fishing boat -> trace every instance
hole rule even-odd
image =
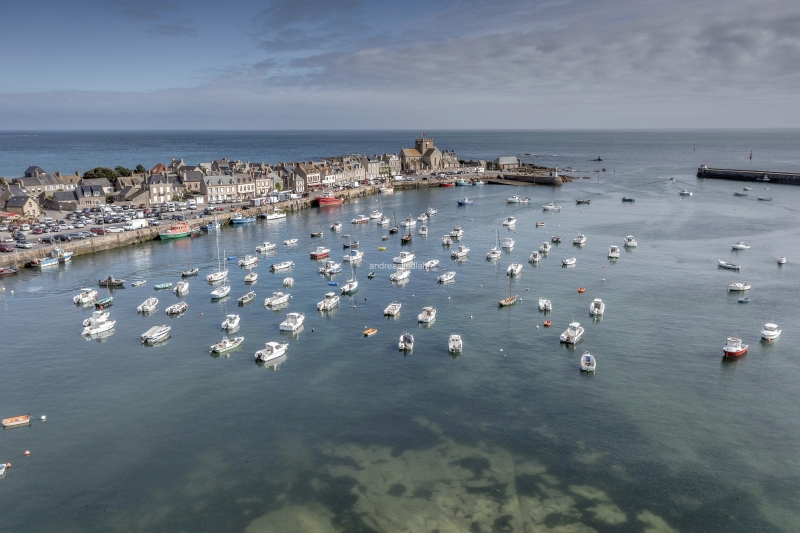
[[[538,221],[535,223],[535,227],[544,227],[546,226],[546,222],[542,221]]]
[[[452,239],[449,235],[446,235],[442,237],[442,245],[444,246],[448,246],[452,245],[453,240]]]
[[[197,276],[200,270],[196,267],[186,271],[182,271],[181,274],[182,277],[188,277]]]
[[[31,415],[29,414],[22,415],[3,419],[1,423],[3,428],[11,428],[25,425],[29,425],[31,422]]]
[[[267,213],[265,218],[268,221],[283,219],[287,217],[286,213],[279,210],[275,210],[271,213]]]
[[[221,285],[215,289],[211,293],[211,298],[218,300],[227,297],[229,294],[231,289],[230,285]]]
[[[586,239],[585,235],[581,234],[578,234],[573,240],[573,244],[576,245],[582,246],[586,243]]]
[[[286,261],[284,262],[272,264],[270,268],[272,272],[279,271],[289,269],[293,267],[294,265],[295,264],[291,261]]]
[[[456,275],[456,271],[445,271],[445,272],[437,277],[437,281],[440,283],[447,283],[453,281]]]
[[[425,269],[431,269],[435,268],[440,264],[439,260],[435,259],[425,262],[424,265],[423,265]]]
[[[398,343],[398,349],[402,351],[412,351],[414,344],[414,339],[413,335],[408,332],[401,333]]]
[[[47,253],[46,257],[36,258],[30,261],[30,266],[39,268],[61,264],[63,264],[70,261],[74,252],[70,251],[67,252],[60,248],[55,248]]]
[[[231,331],[237,328],[240,322],[240,318],[238,314],[228,314],[222,323],[221,328],[225,330]]]
[[[340,296],[333,292],[327,292],[324,299],[317,303],[317,309],[320,311],[328,311],[333,309],[339,306],[340,300]]]
[[[112,305],[113,305],[113,296],[108,296],[103,298],[96,301],[94,306],[98,309],[104,309]]]
[[[455,240],[462,238],[464,233],[463,229],[458,225],[456,225],[453,230],[449,233],[449,236],[453,239],[457,239]]]
[[[586,204],[590,204],[590,199],[577,199],[576,201],[576,205]]]
[[[181,220],[170,225],[168,229],[159,232],[159,239],[164,240],[171,240],[190,236],[192,230],[188,223]]]
[[[781,335],[781,331],[776,324],[772,323],[766,323],[760,333],[762,338],[768,342],[775,340]]]
[[[448,340],[448,353],[461,353],[463,346],[462,339],[460,335],[453,333],[455,334],[451,334]]]
[[[232,224],[236,225],[250,223],[257,221],[255,217],[246,217],[242,215],[242,213],[237,212],[230,220]]]
[[[294,285],[294,281],[293,278],[289,277],[283,279],[283,285],[286,287],[291,287]]]
[[[401,244],[407,244],[411,243],[413,237],[411,233],[409,232],[408,234],[401,237]]]
[[[419,222],[423,222],[423,223],[427,221],[429,217],[428,217],[427,213],[423,213],[417,217],[417,219]]]
[[[638,246],[638,244],[633,235],[629,235],[625,237],[624,247],[629,248],[633,248]]]
[[[102,322],[106,321],[110,319],[110,313],[107,311],[99,310],[95,310],[90,317],[84,320],[82,324],[85,327],[98,324]]]
[[[95,290],[86,288],[81,290],[79,294],[73,297],[73,302],[77,305],[81,306],[86,305],[94,303],[98,296],[98,292]]]
[[[105,287],[120,287],[124,285],[125,281],[124,279],[116,278],[112,275],[109,275],[107,278],[99,280],[99,285]]]
[[[560,342],[568,344],[576,344],[581,338],[584,332],[584,328],[577,322],[571,322],[568,327],[560,336]]]
[[[596,361],[594,357],[590,352],[587,351],[582,354],[581,358],[580,367],[581,371],[594,372],[596,368]]]
[[[132,288],[133,287],[138,287],[146,285],[146,280],[137,280],[131,283]]]
[[[428,228],[427,226],[423,224],[418,231],[419,235],[426,236],[428,235]]]
[[[310,259],[322,259],[328,257],[331,249],[324,247],[318,247],[315,251],[310,253]]]
[[[741,339],[735,337],[727,338],[726,343],[723,348],[724,357],[729,358],[734,357],[738,357],[745,354],[748,349],[748,345],[744,344]]]
[[[457,249],[451,252],[451,258],[456,259],[461,259],[466,258],[470,250],[470,248],[464,245],[459,245]]]
[[[366,337],[370,337],[376,334],[378,330],[375,328],[365,328],[363,332],[363,336]]]
[[[0,278],[13,275],[18,274],[19,270],[19,268],[15,266],[7,266],[3,267],[0,267]]]
[[[82,335],[85,336],[90,336],[98,335],[105,332],[109,331],[115,327],[115,320],[109,318],[98,322],[93,322],[83,328]]]
[[[249,292],[237,299],[239,306],[243,306],[251,302],[255,299],[256,295],[257,294],[253,291],[249,291]]]
[[[502,244],[502,249],[509,251],[509,252],[512,251],[515,243],[514,239],[513,239],[509,237],[505,237]]]
[[[257,265],[260,259],[256,256],[252,256],[247,254],[237,263],[241,267],[247,267]]]
[[[751,246],[747,244],[743,241],[739,241],[735,244],[730,246],[732,250],[747,250],[751,248]]]
[[[551,203],[546,205],[542,206],[543,211],[548,212],[560,211],[561,207],[557,205],[556,205],[551,200]]]
[[[502,224],[505,227],[511,227],[515,226],[516,222],[516,218],[512,216],[510,216],[506,218]]]
[[[363,215],[358,215],[357,217],[351,220],[352,225],[353,224],[364,224],[368,223],[370,219],[367,216]]]
[[[530,255],[528,261],[535,264],[540,262],[541,260],[541,255],[538,251],[534,250]]]
[[[402,304],[396,301],[392,301],[386,309],[385,307],[384,312],[383,311],[384,316],[396,316],[400,312]]]
[[[255,352],[255,360],[259,362],[267,362],[284,356],[288,348],[289,344],[287,343],[267,342],[264,349]]]
[[[316,238],[323,237],[324,233],[323,231],[319,231],[315,232],[311,232],[310,234],[311,238]]]
[[[237,348],[242,344],[244,340],[244,336],[239,336],[232,338],[225,336],[220,342],[213,345],[210,348],[211,353],[218,354],[226,353],[231,351]]]
[[[635,200],[634,198],[630,197],[622,197],[622,202],[634,202]]]
[[[540,246],[539,252],[543,254],[546,254],[550,252],[552,248],[550,244],[551,243],[545,242]]]
[[[600,316],[604,315],[605,303],[599,298],[595,298],[590,305],[590,316]]]
[[[473,205],[474,203],[474,201],[465,197],[461,200],[457,200],[459,201],[457,202],[459,206]]]
[[[518,295],[512,295],[511,291],[512,289],[511,282],[513,278],[509,275],[509,296],[500,300],[499,301],[499,306],[502,307],[509,306],[515,304],[518,298]]]
[[[619,259],[620,257],[620,251],[619,247],[615,245],[611,245],[608,250],[608,258],[611,259]]]
[[[510,265],[507,269],[507,275],[510,276],[518,276],[521,272],[523,266],[522,263],[515,262]]]
[[[399,224],[402,227],[408,227],[415,226],[417,222],[413,217],[410,216]]]
[[[393,263],[402,265],[406,263],[411,262],[416,258],[414,252],[401,251],[399,256],[393,258]]]
[[[328,189],[323,191],[321,195],[317,196],[317,202],[319,206],[339,205],[343,203],[343,198],[337,198],[332,190]]]
[[[337,221],[332,224],[331,223],[330,229],[333,231],[339,231],[341,230],[343,226],[341,222]]]
[[[254,272],[249,272],[244,278],[244,282],[247,283],[253,283],[257,282],[258,277],[258,273]]]
[[[137,312],[145,314],[150,313],[156,310],[158,303],[158,299],[154,297],[149,297],[141,304],[137,308]]]
[[[758,201],[772,201],[774,200],[770,197],[758,197]]]
[[[747,197],[749,193],[736,191],[732,194],[735,196],[740,197]]]
[[[183,314],[189,307],[188,303],[181,301],[167,307],[166,310],[166,314],[170,316],[174,316]]]
[[[718,260],[718,266],[722,268],[739,271],[740,269],[740,265],[738,265],[728,262],[722,260]]]
[[[220,229],[221,225],[219,221],[215,217],[213,221],[206,224],[200,226],[201,230],[208,232],[216,231]]]
[[[154,285],[154,289],[156,290],[160,290],[171,289],[173,285],[172,282],[165,282],[167,283],[163,283]]]
[[[562,266],[574,266],[576,263],[577,259],[574,257],[570,258],[564,259],[562,261]]]
[[[264,302],[264,307],[274,308],[288,303],[292,296],[288,293],[284,293],[280,291],[274,291],[271,296],[266,298]]]
[[[740,292],[747,291],[751,289],[751,285],[745,283],[737,282],[733,283],[728,286],[728,291],[731,292]]]
[[[167,325],[163,325],[159,326],[154,326],[141,335],[142,343],[150,345],[158,343],[168,338],[170,334],[171,326]]]
[[[283,244],[286,246],[289,246],[298,244],[299,240],[296,238],[292,238],[284,240]]]
[[[692,196],[693,194],[693,193],[685,189],[683,191],[682,189],[679,193],[680,196]]]
[[[436,315],[436,309],[431,306],[423,307],[422,312],[418,316],[418,323],[425,323],[429,324],[435,321]]]
[[[540,297],[538,300],[538,310],[548,312],[552,311],[552,302],[548,299]]]
[[[396,214],[396,210],[394,213],[394,225],[389,229],[389,233],[392,234],[400,232],[397,224]]]
[[[406,269],[402,268],[397,268],[390,276],[390,282],[399,282],[407,280],[410,278],[410,271]]]
[[[176,284],[176,285],[173,291],[177,296],[180,296],[188,293],[189,291],[189,283],[185,281],[181,281]]]
[[[781,265],[786,264],[787,261],[785,257],[784,256],[780,256],[777,261],[778,264]]]
[[[560,236],[556,235],[553,235],[551,238],[551,242],[557,244],[561,243],[561,239]]]
[[[279,327],[280,331],[286,331],[294,333],[300,330],[303,326],[305,318],[304,315],[297,312],[291,312],[286,315],[286,319],[280,323]]]
[[[338,263],[333,260],[326,261],[324,266],[319,268],[319,273],[322,275],[327,275],[329,276],[341,273],[342,271],[342,264]]]

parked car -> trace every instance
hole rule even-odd
[[[83,234],[79,232],[74,232],[76,233],[72,233],[68,234],[69,237],[74,240],[77,239],[82,239],[86,238]]]
[[[119,227],[112,226],[108,228],[105,230],[109,233],[123,233],[124,231],[123,229]]]
[[[52,237],[58,242],[68,242],[72,241],[72,238],[65,234],[57,234]]]
[[[8,253],[13,251],[13,247],[9,244],[5,243],[0,243],[0,252],[3,252]]]
[[[27,241],[18,241],[16,245],[17,248],[29,249],[33,247],[32,243],[31,243]]]
[[[56,242],[58,242],[57,241],[54,236],[46,236],[41,238],[42,245],[43,244],[52,244]]]
[[[15,239],[11,236],[7,236],[2,238],[2,242],[7,243],[14,243],[15,241]]]

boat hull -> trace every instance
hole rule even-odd
[[[737,350],[729,350],[723,349],[723,353],[725,358],[739,357],[747,353],[748,349],[748,347],[744,347],[744,348]]]
[[[170,240],[188,237],[191,235],[191,231],[184,231],[182,232],[178,232],[174,233],[166,232],[159,234],[159,240]]]

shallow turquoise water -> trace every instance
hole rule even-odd
[[[197,265],[205,276],[217,263],[214,237],[142,245],[74,260],[71,265],[0,280],[0,304],[5,343],[0,358],[0,415],[45,414],[48,421],[0,433],[0,459],[14,465],[0,484],[0,512],[9,531],[216,530],[292,531],[291,524],[312,523],[343,531],[519,530],[585,526],[598,530],[796,531],[800,461],[794,449],[800,433],[797,356],[798,189],[770,185],[771,204],[731,196],[735,183],[697,180],[686,171],[649,169],[645,156],[629,157],[623,170],[556,188],[523,188],[534,200],[530,206],[507,206],[502,200],[515,189],[495,186],[399,192],[382,198],[384,214],[416,217],[430,205],[439,209],[426,239],[415,234],[412,247],[420,261],[435,258],[458,272],[454,284],[438,285],[435,272],[414,270],[408,283],[397,287],[379,267],[400,251],[399,235],[382,242],[383,228],[347,224],[377,206],[377,197],[291,216],[284,221],[223,229],[219,243],[227,255],[241,256],[263,241],[298,237],[301,245],[260,261],[256,302],[238,309],[234,299],[246,292],[243,270],[231,265],[233,292],[226,302],[212,303],[204,278],[191,279],[187,315],[170,320],[162,311],[176,296],[151,289],[157,283],[178,280],[179,271]],[[308,255],[319,243],[307,236],[321,226],[336,259],[342,256],[341,238],[327,228],[336,219],[359,240],[367,257],[357,269],[359,291],[328,316],[314,308],[330,287]],[[108,274],[149,280],[146,287],[114,290],[116,331],[101,343],[80,338],[80,322],[89,312],[73,307],[70,296]],[[264,309],[262,302],[289,274],[296,280],[288,310],[304,312],[308,323],[296,338],[277,332],[284,313]],[[226,357],[209,357],[208,346],[222,338],[219,326],[227,311],[241,313],[245,346]],[[494,225],[511,212],[519,221],[511,233],[517,246],[493,265],[483,259],[495,240]],[[255,365],[252,354],[270,339],[290,342],[288,357],[276,371]],[[456,264],[440,238],[457,223],[463,226],[470,259]],[[172,337],[163,347],[142,347],[137,336],[154,324],[172,324]],[[526,263],[513,285],[522,302],[500,310],[496,302],[509,291],[505,269],[512,260]],[[722,362],[722,344],[733,334],[750,344],[750,354],[738,361]],[[558,344],[558,335],[573,318],[587,328],[582,342],[575,348]],[[529,253],[555,233],[565,241],[536,267],[526,262]],[[613,263],[606,258],[607,248],[632,232],[640,244]],[[742,306],[726,288],[733,280],[751,282],[750,303]],[[759,343],[760,326],[773,319],[784,330],[779,342]],[[552,328],[544,328],[535,302],[540,294],[553,300]],[[580,374],[577,363],[584,349],[598,357],[596,375]],[[157,314],[139,317],[134,308],[152,293],[161,300]],[[426,304],[438,308],[437,321],[429,328],[418,327],[415,317]],[[455,331],[464,337],[464,355],[454,359],[447,354],[447,337]],[[404,356],[395,345],[406,329],[417,337],[414,352]],[[606,302],[606,316],[593,322],[587,308],[595,296]],[[393,299],[404,305],[398,318],[383,319],[382,309]],[[270,262],[292,259],[292,273],[269,273]],[[718,270],[717,258],[741,263],[741,273]],[[538,207],[554,199],[564,209],[548,215]],[[750,251],[732,252],[729,245],[741,239],[753,245]],[[589,241],[580,249],[569,243],[581,231]],[[455,206],[464,193],[475,199],[473,207]],[[575,255],[577,267],[564,269],[559,260]],[[362,338],[364,326],[379,328],[376,337]],[[592,197],[590,206],[575,206],[578,197]],[[621,204],[621,195],[636,196],[635,204]],[[696,193],[690,198],[677,196],[684,186]],[[782,254],[790,261],[780,268],[774,260]]]

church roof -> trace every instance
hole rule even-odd
[[[419,151],[415,148],[403,148],[401,152],[402,155],[406,157],[421,157],[421,155]]]

